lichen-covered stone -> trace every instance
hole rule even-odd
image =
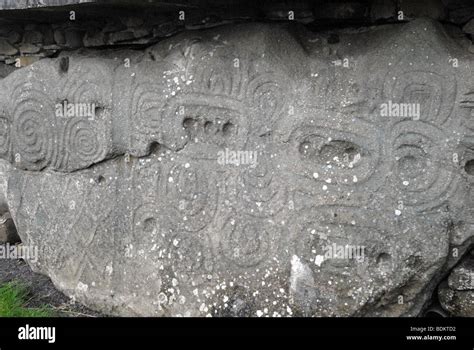
[[[0,155],[14,166],[8,176],[8,205],[24,244],[38,246],[41,253],[34,268],[48,275],[61,290],[88,305],[105,312],[124,315],[285,315],[417,315],[433,291],[435,281],[461,256],[472,236],[474,227],[473,174],[468,165],[474,157],[472,55],[453,44],[437,24],[422,20],[402,25],[359,31],[346,30],[317,34],[283,25],[246,24],[178,35],[153,46],[143,54],[131,52],[63,57],[43,60],[14,72],[0,82]],[[421,107],[418,116],[381,116],[381,105],[415,103]],[[57,106],[65,103],[94,105],[93,116],[57,116]],[[356,259],[327,253],[348,246],[362,249]],[[234,157],[239,152],[253,152],[246,160]]]

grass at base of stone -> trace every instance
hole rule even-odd
[[[9,282],[0,286],[0,317],[50,317],[55,316],[55,312],[46,306],[35,308],[25,307],[28,299],[28,288],[23,284],[16,282]]]
[[[107,315],[92,310],[77,302],[74,302],[68,297],[55,288],[51,280],[46,276],[42,274],[33,272],[25,261],[16,259],[0,259],[0,287],[7,283],[13,282],[17,282],[27,287],[28,294],[26,308],[41,308],[45,306],[54,312],[54,317],[106,317]]]

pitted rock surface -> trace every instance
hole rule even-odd
[[[78,54],[40,61],[12,73],[0,82],[0,156],[12,164],[8,174],[7,202],[24,245],[39,245],[41,253],[35,269],[49,275],[58,288],[87,305],[111,314],[159,316],[252,315],[286,316],[417,315],[448,268],[453,265],[472,240],[474,224],[473,173],[469,165],[474,157],[474,101],[473,56],[450,40],[438,24],[421,19],[408,24],[316,34],[299,27],[264,24],[247,24],[182,34],[159,43],[142,53]],[[364,260],[325,259],[323,249],[329,245],[365,246]],[[95,118],[57,117],[54,107],[64,102],[94,104]],[[380,116],[381,103],[420,103],[420,118]],[[219,151],[257,151],[255,166],[219,163]],[[123,57],[130,57],[130,67],[125,66]]]

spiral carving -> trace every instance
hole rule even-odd
[[[218,197],[217,191],[209,174],[201,169],[191,167],[187,168],[182,165],[176,165],[168,171],[168,176],[162,180],[166,182],[165,192],[167,197],[168,206],[166,211],[171,211],[169,219],[173,221],[174,225],[181,227],[186,231],[191,232],[195,232],[200,230],[207,226],[213,219],[217,209]]]
[[[62,91],[69,102],[74,103],[94,103],[102,105],[108,105],[111,101],[111,90],[112,84],[111,79],[112,75],[110,74],[109,70],[105,65],[89,64],[83,64],[75,63],[68,74],[68,78],[64,83]]]
[[[266,73],[255,77],[249,81],[247,89],[247,99],[254,108],[256,108],[260,115],[260,119],[263,116],[267,116],[272,122],[276,121],[285,108],[286,100],[287,102],[286,90],[283,86],[283,79],[272,73]]]
[[[410,71],[404,72],[395,80],[387,78],[385,82],[384,91],[386,95],[398,103],[420,103],[421,120],[427,121],[436,124],[441,125],[448,121],[451,116],[455,103],[457,87],[456,81],[454,77],[447,75],[443,75],[433,72],[432,71]]]
[[[237,266],[246,268],[256,266],[266,260],[271,253],[271,241],[272,239],[270,234],[274,229],[269,229],[264,222],[248,218],[238,218],[230,217],[225,223],[221,231],[223,235],[220,244],[222,254],[230,261]]]
[[[68,149],[69,155],[81,163],[91,164],[97,161],[101,158],[103,152],[103,148],[96,132],[96,128],[93,127],[92,122],[85,119],[72,119],[67,122],[65,136]]]
[[[161,97],[158,91],[162,90],[158,85],[151,83],[143,83],[135,86],[132,93],[131,112],[131,116],[135,126],[136,130],[142,133],[149,134],[158,134],[162,125],[161,116],[160,112],[162,107]]]
[[[49,99],[47,95],[39,91],[31,90],[24,99],[18,102],[13,114],[13,131],[15,162],[21,166],[33,170],[39,170],[45,167],[54,161],[55,153],[55,124],[52,118],[53,114],[52,103],[48,103]]]

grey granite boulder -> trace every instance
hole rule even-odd
[[[437,23],[418,19],[407,24],[315,34],[297,26],[258,24],[233,25],[200,32],[184,33],[156,44],[145,52],[84,53],[43,60],[16,71],[0,82],[0,155],[13,165],[8,175],[7,203],[24,245],[39,246],[40,256],[33,268],[49,276],[58,288],[89,306],[110,314],[158,316],[198,316],[213,315],[278,316],[417,315],[449,268],[464,254],[474,233],[473,171],[474,147],[474,105],[473,56],[452,42]]]

